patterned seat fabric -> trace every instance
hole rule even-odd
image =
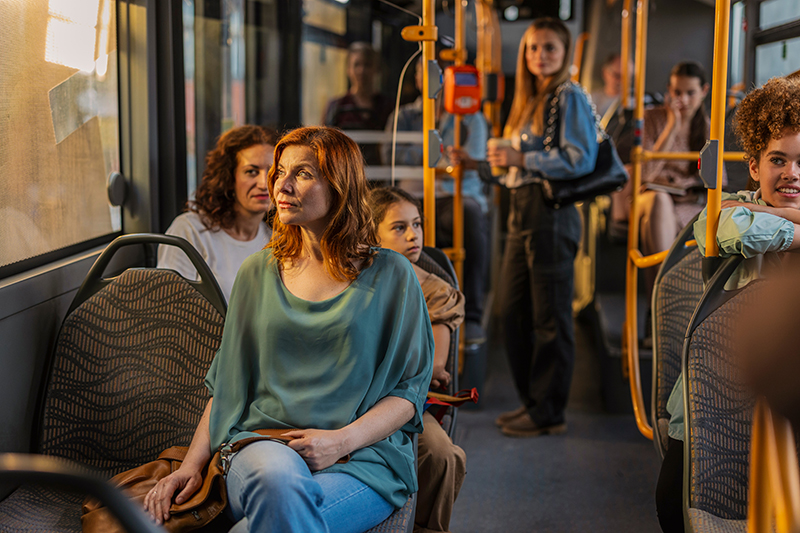
[[[671,417],[666,409],[667,400],[681,371],[682,352],[687,327],[697,304],[703,292],[702,268],[702,256],[696,248],[691,251],[663,276],[655,291],[654,303],[655,332],[654,341],[654,356],[656,368],[656,394],[654,407],[656,420]]]
[[[685,377],[689,388],[686,400],[688,405],[687,434],[691,448],[690,489],[689,507],[700,510],[726,520],[744,520],[747,515],[748,472],[753,400],[744,387],[736,360],[732,330],[736,319],[747,306],[752,304],[762,282],[756,280],[710,314],[694,331],[689,343]]]
[[[40,453],[72,459],[109,477],[152,460],[166,447],[181,444],[188,445],[208,400],[203,380],[221,340],[224,318],[200,293],[174,272],[154,269],[129,269],[87,300],[66,318],[59,334],[47,383],[41,430]],[[38,521],[37,531],[80,531],[80,501],[60,496],[55,491],[24,486],[0,503],[0,531],[30,531],[30,525],[19,527],[21,508]]]
[[[416,502],[416,493],[410,496],[404,506],[396,511],[380,524],[370,530],[366,533],[405,533],[412,530],[413,524],[414,513]]]
[[[747,529],[747,520],[735,520],[723,519],[713,515],[697,509],[689,509],[689,516],[694,533],[746,533]]]

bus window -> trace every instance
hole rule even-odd
[[[759,20],[760,29],[762,30],[781,25],[795,20],[800,19],[800,0],[765,0],[759,6],[760,15]]]
[[[0,169],[4,186],[0,201],[0,267],[121,231],[121,209],[108,204],[106,188],[108,175],[120,167],[116,32],[116,3],[112,0],[31,0],[27,2],[0,2],[0,23],[4,37],[3,61],[0,67],[1,88]]]
[[[756,75],[756,86],[760,86],[773,76],[784,76],[800,69],[800,36],[792,39],[766,44],[756,47],[756,61],[755,65]]]

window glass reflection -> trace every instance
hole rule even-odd
[[[109,205],[106,193],[107,175],[119,169],[117,61],[115,26],[116,4],[113,0],[29,0],[25,2],[0,2],[0,31],[5,36],[0,69],[0,114],[4,120],[0,133],[0,171],[5,191],[0,197],[0,267],[121,230],[120,209]]]

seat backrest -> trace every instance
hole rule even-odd
[[[652,304],[653,332],[653,366],[652,411],[655,445],[662,458],[666,450],[664,445],[663,428],[659,421],[671,418],[666,408],[667,401],[681,371],[681,362],[686,330],[696,306],[703,292],[702,267],[702,256],[696,247],[670,250],[683,255],[671,264],[665,264],[660,273],[654,289]]]
[[[702,510],[721,518],[740,520],[746,518],[750,440],[753,408],[753,397],[746,391],[735,354],[735,320],[748,306],[752,305],[763,281],[755,281],[742,289],[725,294],[716,274],[703,296],[690,326],[684,349],[684,384],[686,428],[685,435],[684,498],[688,507]],[[733,270],[728,269],[724,276],[723,284]]]
[[[202,382],[220,343],[224,322],[223,312],[186,280],[173,271],[154,269],[128,269],[87,298],[68,314],[62,326],[47,374],[36,445],[40,453],[69,458],[110,476],[152,460],[163,450],[174,445],[188,445],[209,397]]]
[[[417,264],[420,268],[441,278],[458,290],[458,282],[453,267],[446,255],[441,250],[430,247],[424,247]],[[458,370],[459,366],[458,357],[459,329],[456,329],[450,337],[450,344],[448,360],[446,367],[451,376],[451,381],[447,388],[447,393],[453,395],[458,391]],[[448,406],[442,420],[442,426],[452,439],[455,429],[457,411],[454,407]],[[450,266],[447,270],[443,266]]]

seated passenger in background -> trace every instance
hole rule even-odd
[[[184,238],[194,246],[210,267],[227,301],[230,297],[236,273],[246,257],[263,249],[271,237],[271,230],[265,221],[271,205],[267,185],[267,173],[272,164],[274,147],[279,137],[274,130],[251,125],[232,128],[220,136],[215,147],[206,157],[206,167],[194,199],[187,202],[187,211],[176,218],[165,233]],[[186,255],[177,247],[161,245],[158,251],[158,267],[174,270],[188,279],[197,280],[197,273]]]
[[[615,109],[622,92],[622,84],[621,59],[619,53],[614,53],[607,57],[601,67],[601,75],[603,82],[603,86],[593,90],[590,94],[592,100],[595,105],[597,114],[602,118],[613,104]]]
[[[639,195],[641,224],[641,251],[646,255],[669,249],[680,230],[700,212],[706,200],[706,195],[694,161],[676,161],[654,160],[643,165],[643,192]],[[668,92],[663,106],[653,108],[645,111],[643,139],[644,149],[656,152],[677,152],[700,151],[708,138],[710,130],[710,120],[706,112],[704,101],[709,89],[705,70],[696,62],[684,62],[676,65],[671,71]]]
[[[742,146],[749,157],[749,170],[755,190],[729,194],[724,193],[717,235],[720,257],[741,254],[750,259],[764,256],[764,261],[751,264],[746,261],[734,278],[738,287],[762,275],[766,266],[780,266],[787,258],[791,260],[794,254],[781,258],[770,253],[790,251],[800,249],[800,104],[800,79],[773,78],[760,88],[753,90],[741,103],[736,113],[736,132]],[[669,442],[659,478],[656,497],[659,520],[664,532],[683,531],[682,498],[684,419],[682,375],[679,377],[667,403],[667,409],[671,416],[669,423]],[[706,240],[706,210],[693,226],[700,251],[704,253]]]
[[[377,188],[372,191],[370,201],[378,239],[381,246],[402,254],[409,259],[421,284],[432,326],[435,345],[433,376],[431,382],[432,389],[445,388],[452,378],[446,369],[452,335],[464,318],[464,296],[456,289],[439,277],[424,270],[416,265],[422,250],[422,222],[419,203],[411,194],[399,188]],[[453,507],[466,474],[466,457],[464,451],[452,441],[433,416],[427,411],[423,416],[424,430],[418,441],[418,469],[419,489],[414,529],[415,533],[448,532]]]
[[[347,64],[347,74],[350,88],[346,94],[329,101],[322,124],[346,130],[382,130],[394,106],[391,99],[373,89],[375,76],[378,66],[376,54],[371,45],[365,42],[354,42],[348,47]],[[366,162],[371,165],[381,165],[379,150],[376,144],[360,145]]]
[[[266,440],[250,444],[233,455],[225,481],[234,532],[362,533],[382,522],[417,490],[412,433],[420,433],[427,386],[431,379],[434,343],[424,298],[410,263],[396,253],[378,248],[368,203],[368,189],[359,147],[338,129],[315,127],[290,131],[277,143],[268,182],[277,213],[270,247],[246,259],[235,281],[221,343],[205,381],[211,397],[180,468],[159,482],[145,498],[145,508],[159,524],[168,518],[171,502],[184,503],[200,486],[202,469],[219,445],[250,437],[259,429],[285,429],[289,445]],[[349,454],[349,463],[336,462]]]
[[[464,246],[465,252],[463,290],[466,300],[466,343],[485,342],[485,333],[481,326],[484,307],[484,295],[488,273],[490,247],[489,242],[488,200],[485,194],[485,186],[479,178],[477,170],[465,168],[462,179],[464,218]],[[437,172],[436,229],[436,240],[438,248],[452,247],[454,181],[444,170],[445,162],[441,161],[441,171]],[[481,112],[463,116],[461,131],[461,151],[471,159],[482,160],[486,158],[486,144],[488,137],[488,126]],[[399,108],[397,131],[423,131],[422,99],[420,95],[415,101]],[[423,148],[421,144],[396,144],[395,165],[423,166]],[[444,110],[441,97],[437,101],[437,124],[444,146],[452,147],[454,143],[454,127],[455,117]],[[384,165],[391,165],[392,143],[380,146]],[[423,60],[417,63],[415,80],[417,88],[421,93],[423,80]],[[386,132],[392,132],[394,118],[392,114],[386,124]],[[421,194],[421,179],[418,183]]]

